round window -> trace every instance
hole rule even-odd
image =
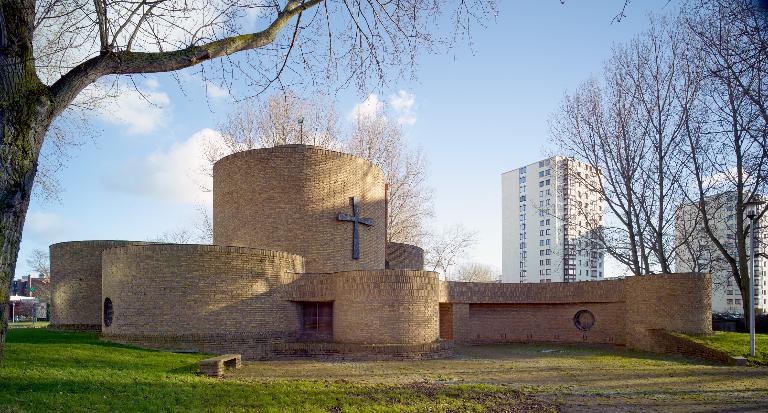
[[[579,330],[586,331],[590,330],[595,323],[595,319],[594,314],[587,310],[580,310],[575,314],[574,319],[574,324]]]
[[[107,327],[111,326],[113,319],[113,315],[114,311],[113,308],[113,304],[110,298],[106,298],[104,301],[103,310],[103,321],[105,326]]]

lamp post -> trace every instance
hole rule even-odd
[[[748,208],[747,217],[750,221],[749,241],[749,259],[748,263],[749,275],[749,312],[748,316],[750,339],[750,356],[755,357],[755,304],[754,300],[755,284],[755,260],[757,256],[755,253],[755,246],[756,242],[755,233],[758,218],[757,207],[766,202],[762,201],[752,201],[745,203],[745,207]]]

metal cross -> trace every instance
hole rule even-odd
[[[353,223],[353,236],[352,257],[355,261],[360,258],[360,246],[358,224],[362,224],[368,226],[374,226],[374,221],[370,218],[363,218],[359,216],[359,205],[357,197],[351,197],[349,198],[352,209],[352,216],[345,213],[339,213],[337,217],[338,221],[348,221]]]

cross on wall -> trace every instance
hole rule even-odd
[[[350,197],[349,199],[352,210],[352,215],[344,213],[339,213],[337,219],[339,221],[353,222],[353,230],[352,259],[357,260],[361,257],[360,256],[359,225],[373,226],[374,222],[372,218],[368,218],[360,217],[359,212],[359,202],[357,197]]]

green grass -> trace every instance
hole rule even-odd
[[[507,386],[479,384],[441,385],[432,383],[380,384],[353,383],[342,380],[273,380],[266,382],[247,380],[222,380],[205,377],[196,373],[197,363],[204,355],[176,354],[139,349],[99,341],[95,333],[70,333],[33,329],[15,329],[9,331],[5,359],[0,367],[0,412],[203,412],[450,412],[545,411],[555,409],[553,404],[535,399]]]
[[[9,328],[46,328],[49,324],[49,322],[45,321],[38,321],[36,322],[27,321],[23,322],[17,322],[9,323]]]
[[[710,347],[718,349],[727,353],[732,356],[742,356],[747,358],[750,363],[758,365],[768,366],[768,334],[756,334],[755,349],[755,357],[749,356],[749,334],[745,333],[721,332],[716,332],[715,334],[707,336],[687,336],[695,341],[702,343]]]

